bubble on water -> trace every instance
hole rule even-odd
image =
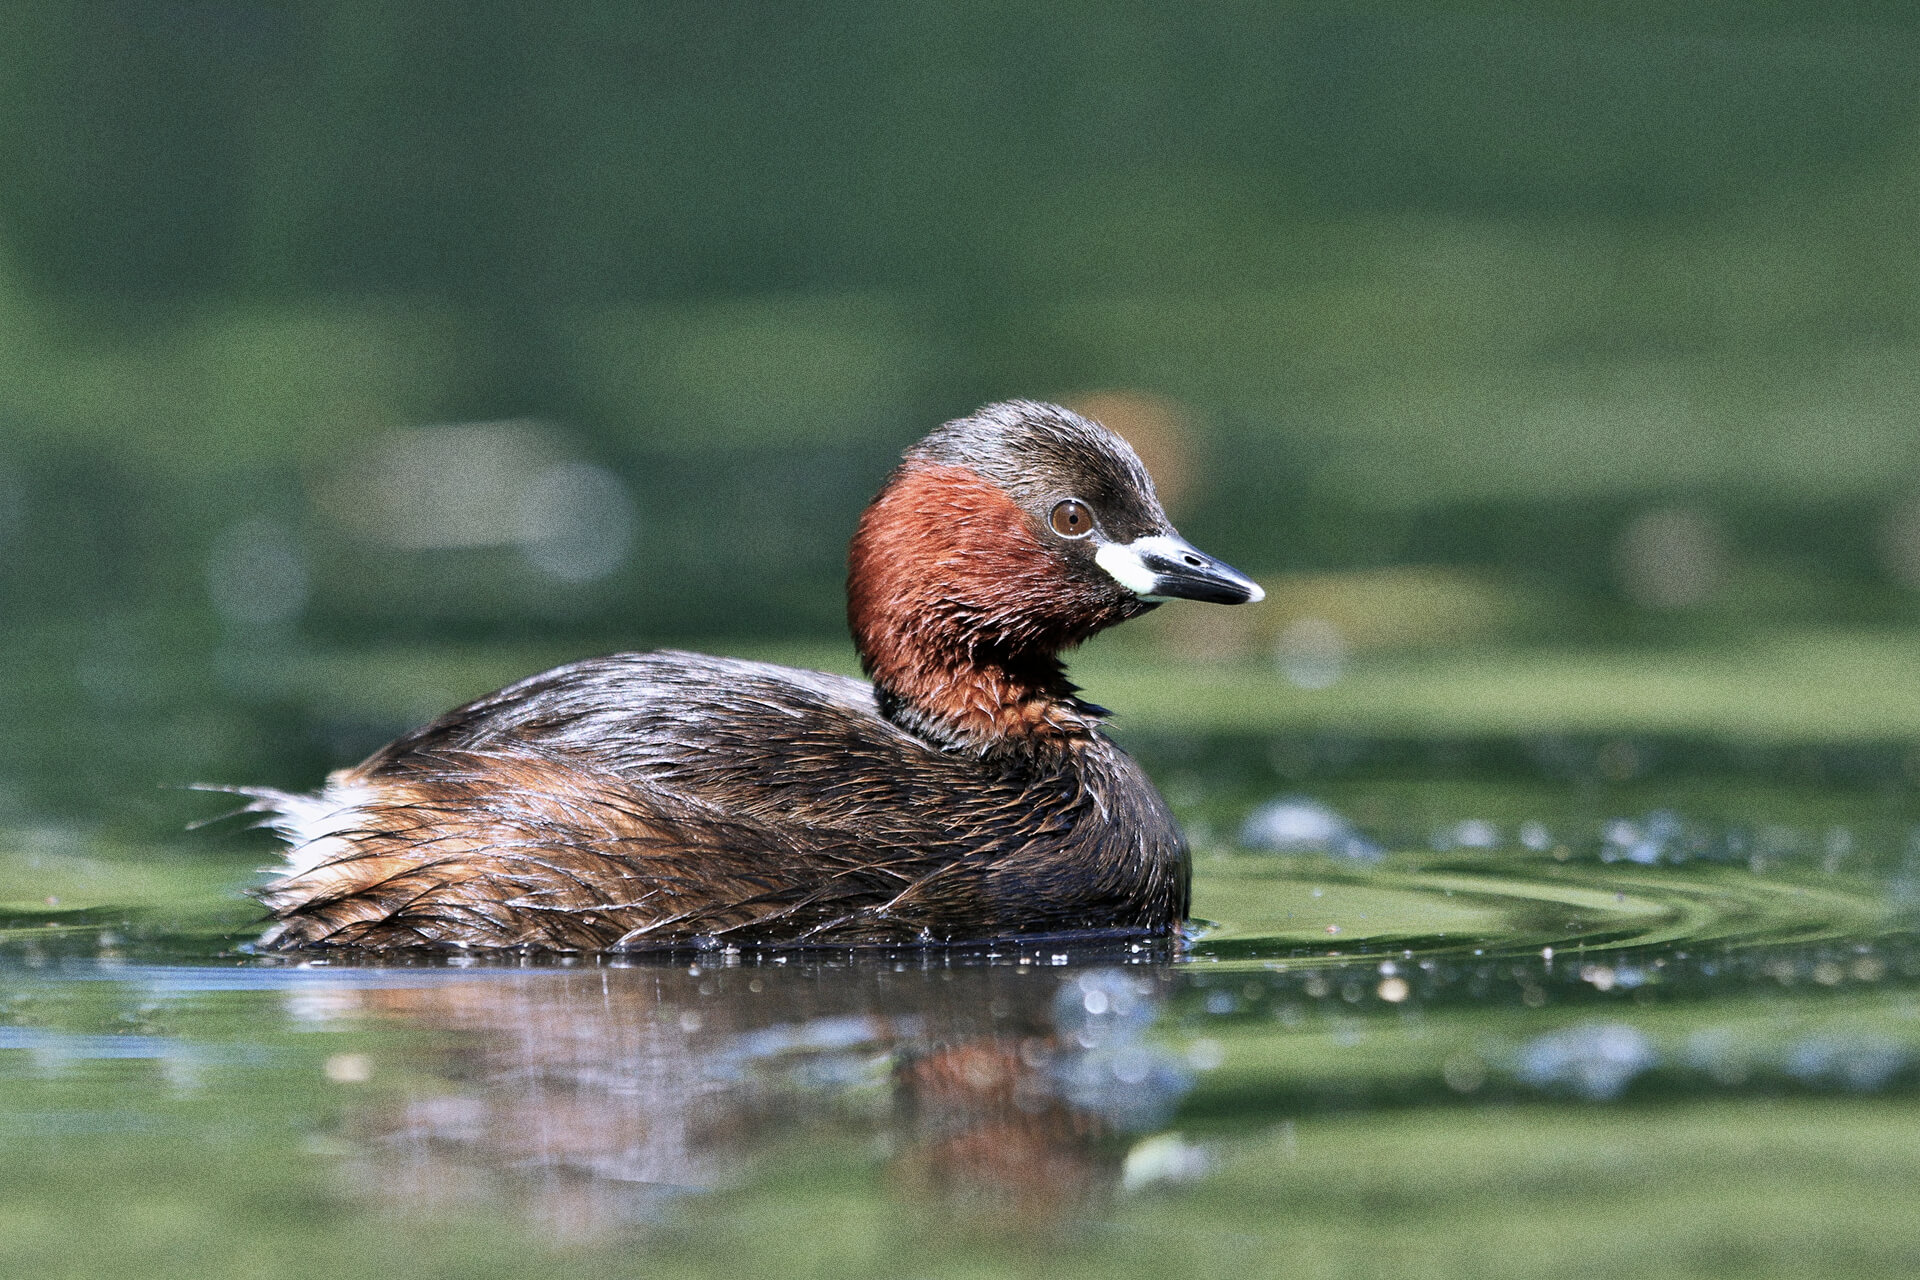
[[[1631,1025],[1615,1023],[1587,1023],[1540,1037],[1524,1046],[1515,1057],[1515,1076],[1522,1082],[1539,1088],[1568,1091],[1590,1100],[1603,1101],[1618,1097],[1634,1079],[1657,1063],[1657,1057],[1647,1037]]]
[[[1522,824],[1518,832],[1520,843],[1526,848],[1535,852],[1542,852],[1550,848],[1553,842],[1550,830],[1542,822],[1530,820]]]
[[[1246,847],[1281,852],[1322,852],[1363,861],[1373,861],[1383,856],[1382,850],[1359,833],[1348,820],[1334,810],[1307,797],[1287,796],[1268,802],[1255,809],[1241,826],[1240,843]]]

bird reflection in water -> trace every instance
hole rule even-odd
[[[430,1034],[390,1051],[408,1083],[349,1113],[342,1135],[359,1155],[354,1172],[384,1196],[425,1212],[509,1198],[563,1238],[589,1237],[660,1217],[667,1201],[687,1192],[744,1183],[801,1141],[816,1150],[838,1137],[852,1150],[877,1151],[889,1193],[962,1215],[974,1210],[1035,1227],[1077,1216],[1113,1192],[1130,1136],[1161,1125],[1192,1082],[1180,1060],[1146,1038],[1170,975],[1162,964],[1087,969],[922,963],[833,964],[818,962],[491,971],[420,970],[418,983],[347,985],[328,997],[330,1012]]]

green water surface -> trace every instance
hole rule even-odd
[[[1139,687],[1129,736],[1196,840],[1196,924],[1177,950],[1040,941],[948,951],[346,963],[250,955],[258,914],[243,895],[271,845],[231,825],[178,834],[220,802],[122,771],[127,807],[63,812],[59,760],[19,770],[30,792],[0,842],[0,1275],[202,1277],[1266,1275],[1281,1276],[1893,1276],[1920,1269],[1920,825],[1905,740],[1672,731],[1626,707],[1592,725],[1526,722],[1523,697],[1448,736],[1368,721],[1365,672],[1323,723],[1304,698],[1201,724],[1176,686]],[[214,741],[313,741],[342,682],[313,659],[268,673],[294,691],[208,731]],[[264,755],[260,772],[281,782],[412,711],[382,698],[409,682],[392,672],[357,686],[372,721],[343,745]],[[1257,817],[1277,801],[1336,818],[1352,840],[1277,841]],[[1765,719],[1750,690],[1695,680],[1698,697]],[[484,662],[439,670],[451,698],[493,678]]]

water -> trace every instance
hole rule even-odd
[[[0,928],[0,1275],[286,1275],[961,1275],[1190,1274],[1230,1268],[1258,1275],[1909,1274],[1920,1260],[1915,1093],[1920,1086],[1920,831],[1899,751],[1724,753],[1673,743],[1628,744],[1648,765],[1623,775],[1618,744],[1328,742],[1208,737],[1137,742],[1197,837],[1195,935],[1182,949],[1041,942],[945,952],[748,954],[368,965],[245,955],[253,915],[236,893],[263,847],[240,834],[144,849],[57,824],[8,831]]]

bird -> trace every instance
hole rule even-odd
[[[1034,935],[1177,940],[1190,910],[1190,851],[1175,819],[1142,768],[1102,730],[1108,711],[1078,697],[1061,655],[1092,635],[1177,598],[1230,605],[1262,600],[1261,586],[1176,533],[1135,450],[1108,428],[1055,404],[1013,399],[946,423],[909,448],[861,515],[848,552],[847,617],[865,679],[669,649],[573,661],[479,698],[403,735],[309,793],[235,785],[257,822],[283,838],[285,865],[254,894],[271,915],[259,951],[329,948],[596,952],[769,947],[942,946]]]

